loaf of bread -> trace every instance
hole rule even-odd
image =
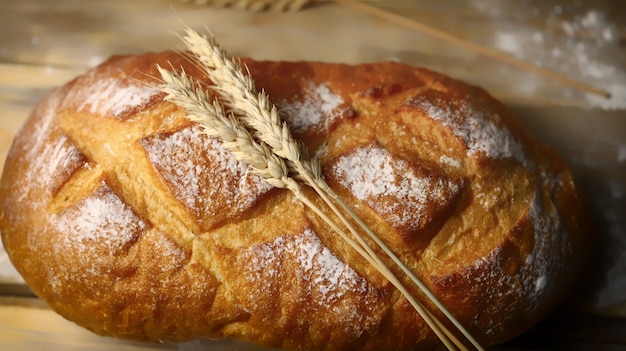
[[[184,109],[164,99],[155,65],[185,69],[187,73],[209,85],[203,74],[179,53],[167,52],[115,57],[47,95],[37,106],[13,142],[0,187],[0,229],[7,254],[33,291],[60,315],[98,334],[149,342],[178,342],[200,338],[234,338],[259,345],[298,350],[420,350],[440,346],[438,339],[402,295],[318,217],[286,190],[272,188],[186,118]],[[301,62],[262,62],[244,60],[259,89],[267,91],[293,132],[322,161],[324,178],[333,188],[484,346],[502,343],[530,328],[557,304],[570,287],[583,258],[590,234],[570,170],[559,157],[532,137],[509,111],[483,90],[427,70],[396,63],[350,65]],[[406,278],[402,278],[419,299],[431,307]]]

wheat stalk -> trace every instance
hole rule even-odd
[[[214,89],[219,92],[231,110],[255,131],[255,136],[269,145],[274,153],[285,159],[289,169],[308,185],[312,187],[337,216],[380,267],[386,267],[383,263],[357,232],[341,211],[339,211],[331,199],[335,201],[403,271],[465,336],[473,345],[480,349],[480,345],[450,313],[404,263],[390,250],[326,183],[322,176],[320,164],[316,158],[309,159],[305,147],[293,137],[286,123],[280,119],[279,114],[275,106],[270,103],[269,98],[263,91],[257,93],[254,82],[241,68],[239,63],[230,58],[218,44],[213,36],[208,37],[188,28],[183,40],[215,84]],[[417,309],[417,301],[411,301]],[[443,328],[443,332],[447,334],[447,329]],[[436,332],[438,328],[431,326]]]
[[[421,315],[425,315],[425,319],[432,320],[436,329],[444,327],[435,319],[433,315],[411,296],[389,269],[385,269],[384,265],[350,237],[316,205],[305,195],[297,181],[290,177],[286,166],[282,159],[268,149],[266,144],[255,141],[243,124],[239,123],[232,114],[227,115],[217,100],[211,102],[208,92],[203,90],[183,71],[179,74],[164,69],[157,65],[158,70],[165,84],[160,89],[168,95],[164,98],[186,109],[188,118],[201,126],[204,133],[221,141],[223,147],[232,153],[236,159],[248,165],[253,171],[275,187],[288,189],[294,193],[296,197],[312,210],[362,256],[405,294],[409,294],[409,299]],[[446,343],[451,350],[453,345]]]
[[[187,35],[183,39],[195,57],[200,62],[215,85],[213,89],[219,93],[231,110],[231,115],[225,116],[222,107],[215,101],[211,103],[207,92],[200,89],[184,72],[180,75],[171,74],[159,67],[160,72],[166,84],[167,99],[172,101],[186,108],[191,119],[207,126],[207,134],[220,138],[227,149],[231,149],[237,158],[250,165],[256,173],[262,176],[274,186],[286,188],[290,190],[325,221],[360,254],[393,284],[407,299],[449,349],[456,349],[454,344],[465,350],[465,346],[410,293],[356,231],[354,227],[334,204],[331,198],[341,206],[418,286],[426,295],[467,337],[469,334],[463,328],[408,268],[380,240],[328,186],[323,179],[319,162],[315,158],[310,159],[305,147],[294,139],[287,125],[281,121],[277,110],[269,101],[269,97],[263,92],[257,93],[252,79],[244,73],[239,64],[233,60],[219,46],[212,35],[208,38],[188,28]],[[344,232],[304,195],[293,176],[313,188],[351,233],[358,243]],[[469,336],[468,339],[480,350],[480,346]],[[217,122],[208,120],[220,120],[220,128],[213,126]],[[254,136],[248,132],[248,128],[254,131]],[[245,155],[247,149],[251,149],[251,154]],[[232,113],[245,122],[241,123]]]
[[[241,124],[231,115],[226,115],[223,109],[217,101],[210,102],[209,94],[201,89],[192,79],[183,72],[179,74],[157,67],[165,84],[160,89],[167,94],[166,99],[186,109],[188,118],[201,126],[204,133],[221,141],[223,147],[232,153],[236,159],[248,165],[253,171],[275,187],[288,189],[294,193],[296,197],[317,214],[353,248],[383,275],[387,279],[402,292],[416,309],[432,326],[433,330],[439,330],[445,328],[438,320],[415,299],[386,266],[369,251],[364,249],[362,245],[356,242],[305,195],[297,181],[289,176],[289,172],[282,159],[268,149],[266,144],[257,142],[250,134],[245,127]],[[447,343],[448,336],[441,336],[448,349],[454,349],[453,345]]]

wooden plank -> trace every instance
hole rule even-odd
[[[96,335],[67,321],[52,311],[39,300],[31,298],[16,298],[0,297],[0,349],[34,351],[44,350],[91,351],[98,350],[149,351],[172,350],[212,350],[269,351],[270,349],[245,344],[230,340],[216,341],[200,340],[177,344],[149,344],[125,341]],[[509,351],[565,349],[578,351],[607,350],[623,350],[626,346],[626,320],[602,317],[584,318],[579,315],[558,315],[547,319],[525,335],[506,344],[491,348],[492,351]]]
[[[66,320],[51,310],[39,300],[32,298],[0,297],[0,350],[47,351],[158,351],[168,350],[189,351],[202,350],[225,351],[269,351],[269,349],[254,346],[230,340],[216,341],[200,340],[177,344],[167,343],[159,344],[125,341],[109,337],[98,336]]]
[[[42,89],[47,90],[63,84],[78,75],[84,73],[85,68],[76,68],[58,67],[51,65],[40,65],[26,64],[17,62],[9,63],[0,63],[0,87],[4,87],[3,91],[5,94],[14,90],[17,92],[28,89]],[[12,90],[8,90],[9,86]]]
[[[136,351],[141,350],[153,350],[176,349],[172,346],[163,347],[125,342],[111,338],[99,337],[79,327],[57,315],[38,300],[34,299],[12,298],[0,298],[0,348],[7,350],[118,350]]]

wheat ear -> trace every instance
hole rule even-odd
[[[378,266],[387,268],[330,199],[334,199],[367,233],[383,250],[390,257],[465,336],[477,349],[482,350],[480,346],[462,326],[410,270],[354,213],[328,186],[321,175],[321,168],[315,157],[311,160],[303,156],[308,155],[302,143],[296,141],[285,122],[281,120],[275,106],[270,103],[269,98],[264,92],[257,93],[253,81],[241,68],[239,63],[230,58],[218,44],[213,36],[208,37],[188,28],[183,40],[215,84],[214,88],[237,115],[255,131],[254,136],[268,144],[277,155],[287,160],[288,167],[317,192],[369,254],[376,261]],[[442,340],[447,338],[438,334],[443,333],[452,338],[457,345],[462,345],[450,332],[437,321],[429,321],[429,317],[423,316]],[[418,302],[402,286],[399,290],[409,299],[416,309],[421,309]]]

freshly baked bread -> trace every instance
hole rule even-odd
[[[43,98],[17,136],[7,159],[0,190],[2,239],[12,261],[34,292],[64,317],[96,333],[140,341],[182,341],[197,338],[235,338],[266,346],[307,350],[431,349],[440,343],[403,296],[325,224],[287,191],[270,187],[185,117],[185,110],[163,99],[155,66],[180,68],[208,84],[202,73],[176,52],[115,57]],[[331,186],[440,299],[467,329],[485,346],[503,342],[529,329],[558,302],[576,274],[589,235],[570,171],[552,151],[532,138],[506,108],[480,89],[430,71],[395,63],[350,65],[298,62],[262,62],[244,60],[259,89],[267,91],[294,132],[323,163],[324,177]]]

